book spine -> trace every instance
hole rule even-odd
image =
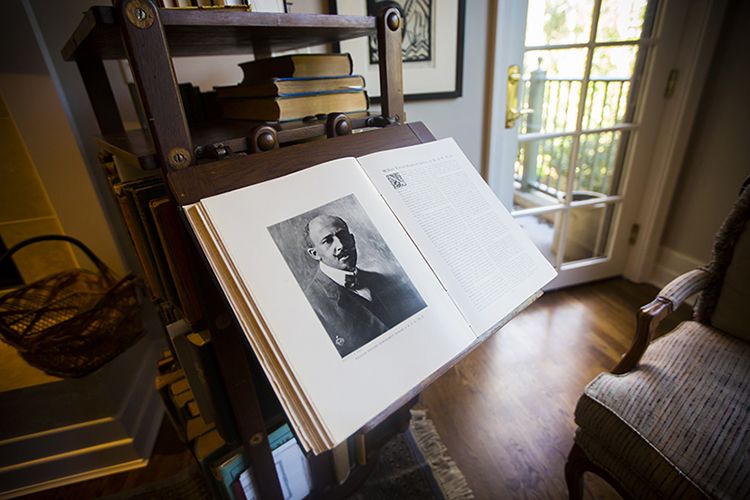
[[[292,61],[290,55],[277,58],[260,59],[238,64],[243,71],[244,77],[241,84],[247,84],[258,83],[277,74],[289,74],[293,69]]]
[[[179,214],[177,206],[171,199],[165,197],[154,201],[150,206],[161,245],[170,250],[165,253],[167,265],[172,276],[180,306],[183,313],[192,326],[203,320],[204,313],[199,294],[195,271],[202,265],[199,258],[196,254]]]
[[[206,409],[206,413],[214,424],[224,440],[228,442],[234,442],[238,440],[232,415],[228,396],[225,391],[220,371],[207,329],[200,332],[188,333],[185,338],[190,352],[190,357],[193,364],[191,369],[185,371],[201,411]]]
[[[138,258],[142,266],[145,280],[152,297],[156,299],[163,299],[165,295],[155,264],[151,255],[142,229],[139,224],[138,217],[135,208],[131,205],[131,201],[125,193],[120,192],[116,197],[129,234]]]
[[[231,102],[236,99],[241,100],[250,100],[248,101],[256,100],[281,99],[302,97],[321,96],[336,94],[360,93],[365,91],[361,88],[356,89],[340,89],[317,91],[286,93],[280,92],[276,95],[272,96],[255,96],[249,97],[245,96],[229,97],[220,97],[220,101],[227,101]]]
[[[126,191],[133,199],[144,233],[146,241],[162,286],[165,300],[172,304],[179,304],[179,300],[173,280],[167,264],[165,253],[158,235],[153,217],[150,208],[150,202],[166,195],[166,187],[160,182],[153,185]]]

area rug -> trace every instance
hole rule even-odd
[[[395,437],[381,449],[378,462],[370,476],[359,490],[349,500],[374,500],[409,499],[467,500],[475,498],[463,475],[449,455],[434,426],[423,410],[412,410],[412,417],[408,432]],[[136,489],[105,497],[106,500],[130,500],[161,499],[200,500],[212,498],[199,467],[195,465],[165,480],[144,485]]]
[[[408,432],[397,436],[382,448],[377,465],[360,490],[349,499],[354,500],[429,499],[462,500],[474,499],[474,496],[463,474],[449,455],[432,422],[427,416],[425,410],[411,410],[412,416]]]

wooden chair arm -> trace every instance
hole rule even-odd
[[[660,321],[671,313],[673,310],[672,302],[665,297],[657,296],[657,298],[645,306],[641,307],[637,315],[637,323],[635,336],[632,345],[612,371],[613,374],[623,374],[629,372],[637,365],[651,340],[651,335]]]
[[[637,322],[635,335],[632,345],[612,371],[613,374],[624,374],[633,369],[639,362],[643,354],[651,341],[654,332],[660,322],[678,307],[687,298],[701,290],[708,282],[710,274],[704,269],[700,268],[688,272],[674,279],[662,289],[654,300],[648,304],[640,308],[637,314]]]

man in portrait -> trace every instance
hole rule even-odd
[[[304,288],[304,292],[339,353],[343,357],[369,342],[425,307],[423,300],[404,273],[400,276],[384,274],[357,268],[358,251],[354,236],[345,221],[339,217],[330,215],[318,215],[310,220],[305,227],[307,254],[318,263],[318,269],[309,284]]]

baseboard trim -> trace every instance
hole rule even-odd
[[[106,442],[87,447],[68,451],[54,455],[48,455],[28,461],[15,463],[5,467],[0,468],[0,475],[4,474],[8,474],[16,471],[35,467],[44,466],[51,463],[59,463],[72,458],[94,454],[98,451],[111,448],[126,447],[131,447],[133,442],[133,438],[125,438],[116,441]]]
[[[112,417],[105,417],[100,419],[83,422],[37,432],[25,435],[16,436],[6,439],[0,439],[0,449],[4,446],[19,442],[23,442],[31,440],[61,433],[68,431],[73,431],[98,425],[110,423],[116,420]]]
[[[673,279],[686,272],[701,266],[705,264],[705,262],[667,247],[662,246],[659,251],[655,265],[648,282],[658,288],[662,288]]]
[[[149,458],[143,458],[105,467],[51,480],[44,482],[22,487],[12,490],[0,493],[0,498],[11,498],[30,494],[53,488],[57,488],[74,483],[93,479],[109,475],[141,468],[147,466],[149,462]]]

